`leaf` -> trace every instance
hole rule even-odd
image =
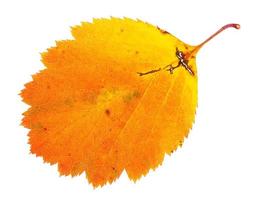
[[[182,144],[193,124],[197,103],[197,71],[195,61],[195,56],[200,47],[216,34],[198,46],[191,46],[184,43],[169,33],[159,28],[143,22],[139,20],[111,18],[112,19],[94,19],[92,23],[83,23],[72,28],[73,40],[56,41],[56,46],[51,48],[46,52],[42,53],[42,61],[47,68],[33,76],[33,81],[25,85],[25,89],[20,93],[24,101],[31,106],[24,114],[22,124],[29,129],[29,143],[33,154],[43,157],[44,161],[53,164],[57,163],[60,174],[75,176],[85,172],[89,181],[95,187],[116,180],[125,169],[130,179],[136,180],[161,164],[165,154],[169,154]],[[227,27],[237,27],[236,23]]]

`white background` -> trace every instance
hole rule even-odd
[[[92,199],[177,199],[210,199],[258,199],[258,99],[257,94],[258,90],[257,39],[258,35],[257,14],[257,7],[254,0],[222,0],[209,1],[205,0],[181,0],[159,1],[141,0],[135,1],[131,0],[75,1],[56,1],[50,0],[38,1],[0,0],[0,9],[0,107],[0,199]],[[110,17],[108,16],[137,18],[147,21],[168,31],[187,43],[198,44],[210,34],[225,24],[235,22],[241,24],[241,30],[230,29],[206,45],[199,53],[197,59],[199,74],[199,104],[194,127],[184,145],[171,156],[167,156],[161,167],[135,183],[131,182],[124,173],[114,184],[105,186],[94,190],[83,176],[74,178],[66,177],[59,177],[56,167],[43,164],[42,159],[30,154],[26,135],[28,130],[20,126],[21,114],[29,107],[23,103],[17,93],[23,88],[23,84],[31,80],[31,75],[43,67],[40,61],[40,52],[55,44],[55,40],[71,38],[70,27],[84,21],[91,21],[92,17]]]

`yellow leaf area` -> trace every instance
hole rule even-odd
[[[33,82],[27,83],[21,94],[24,101],[31,106],[25,113],[22,124],[29,129],[29,143],[33,154],[43,157],[44,161],[53,164],[57,163],[60,174],[75,176],[85,172],[89,181],[94,187],[113,182],[125,169],[130,179],[136,180],[161,164],[166,154],[170,154],[180,146],[191,128],[194,119],[197,102],[197,83],[195,57],[191,57],[188,63],[194,73],[192,76],[184,67],[177,67],[172,74],[168,70],[163,70],[141,76],[137,72],[145,72],[172,64],[176,66],[178,62],[176,55],[177,48],[186,54],[192,51],[193,47],[186,44],[167,32],[139,20],[111,18],[112,19],[94,19],[92,23],[83,23],[72,28],[73,40],[56,41],[56,46],[49,49],[42,56],[42,60],[46,68],[37,74],[33,76]]]

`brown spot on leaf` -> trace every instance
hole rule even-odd
[[[117,173],[117,169],[114,167],[112,167],[113,172],[116,173]]]
[[[109,109],[106,109],[105,112],[106,115],[109,116],[110,116],[111,113]]]
[[[170,34],[168,31],[164,30],[157,26],[157,28],[161,33],[166,34]]]

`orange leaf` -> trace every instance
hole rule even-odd
[[[24,114],[23,125],[30,129],[29,138],[32,153],[43,157],[45,161],[53,164],[57,163],[60,174],[74,176],[86,172],[89,181],[95,186],[103,185],[108,182],[114,182],[125,169],[130,179],[136,180],[161,164],[166,153],[170,154],[182,143],[193,123],[197,104],[197,71],[195,63],[195,56],[200,47],[215,35],[198,46],[191,46],[184,43],[169,33],[159,28],[138,20],[113,18],[109,19],[94,19],[93,23],[86,23],[72,28],[73,40],[66,40],[57,42],[55,47],[42,54],[42,60],[47,68],[33,76],[33,82],[27,83],[21,94],[25,102],[31,106]],[[238,25],[232,24],[227,27],[237,27]]]

